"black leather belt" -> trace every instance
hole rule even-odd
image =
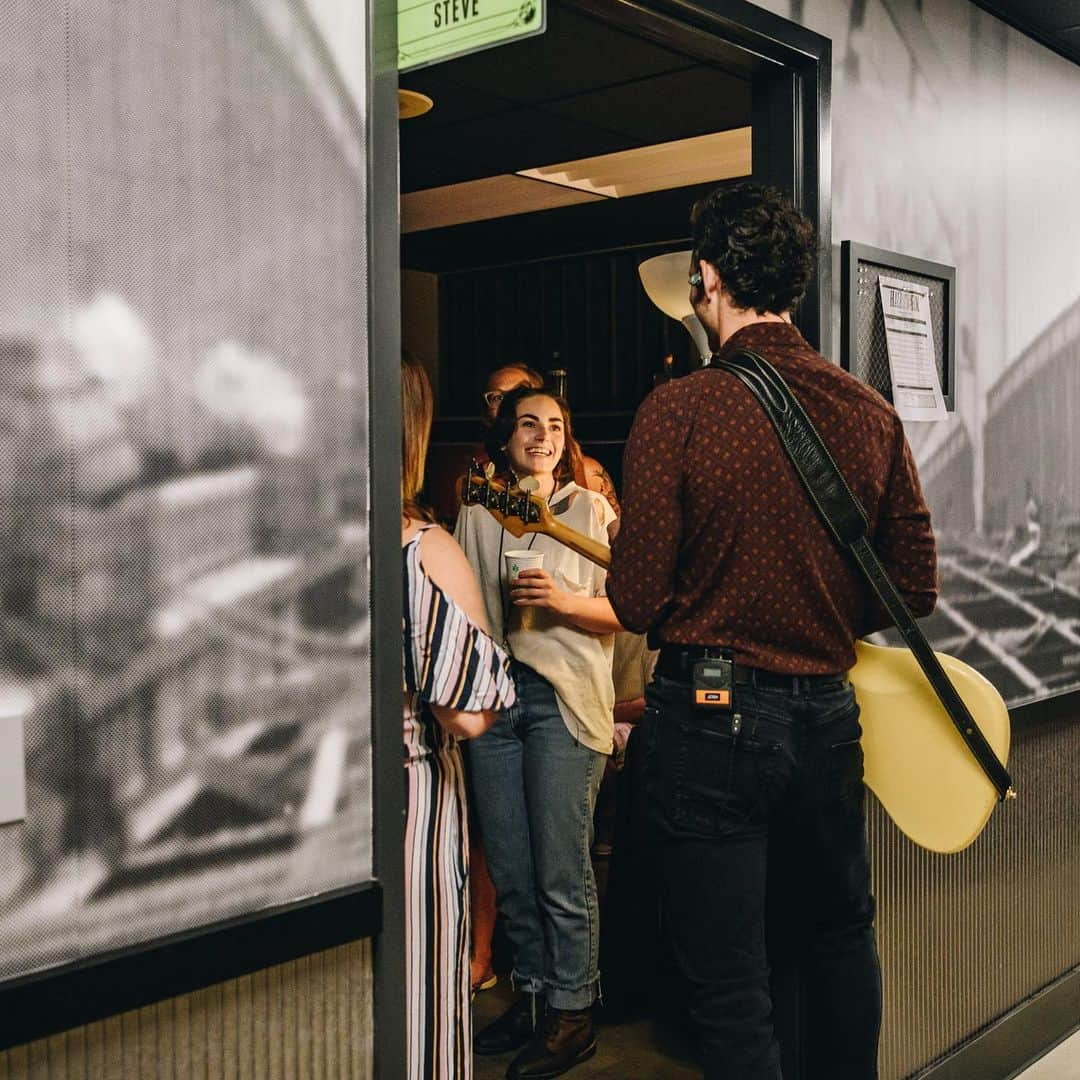
[[[739,664],[735,664],[733,676],[735,684],[750,685],[763,689],[793,692],[824,689],[830,686],[843,687],[847,682],[846,674],[815,674],[805,675],[785,674]],[[730,651],[715,647],[664,645],[661,649],[656,668],[656,674],[680,681],[689,681],[692,675],[693,664],[702,659],[730,659]]]

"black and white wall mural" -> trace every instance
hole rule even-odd
[[[25,735],[25,816],[0,825],[0,981],[320,893],[371,877],[367,546],[365,161],[361,7],[329,0],[308,5],[271,0],[83,3],[0,0],[0,173],[3,177],[0,294],[0,721]]]
[[[1080,315],[1080,138],[1080,69],[964,0],[763,0],[760,5],[831,38],[833,46],[833,207],[834,281],[839,281],[839,243],[851,240],[957,267],[957,410],[947,421],[907,425],[940,539],[942,596],[937,612],[923,624],[935,647],[966,660],[991,679],[1012,705],[1080,687]]]

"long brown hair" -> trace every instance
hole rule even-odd
[[[424,483],[424,472],[433,415],[433,395],[426,372],[419,362],[407,354],[403,354],[401,362],[402,434],[401,500],[403,516],[426,521],[432,520],[432,515],[418,500]]]
[[[494,423],[485,436],[485,448],[499,475],[507,478],[511,472],[509,460],[504,448],[516,428],[518,403],[527,398],[542,396],[552,399],[559,407],[563,422],[564,438],[564,451],[554,470],[554,478],[558,487],[575,478],[575,447],[580,455],[580,450],[572,433],[570,410],[565,399],[542,389],[523,386],[507,392],[502,399]]]

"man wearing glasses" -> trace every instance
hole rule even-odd
[[[534,389],[543,388],[544,380],[540,373],[523,363],[513,363],[494,369],[489,375],[482,396],[484,407],[482,422],[485,427],[490,427],[494,422],[501,402],[506,393],[521,386],[527,386]]]

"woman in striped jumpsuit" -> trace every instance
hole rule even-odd
[[[484,610],[476,581],[461,550],[447,533],[426,521],[416,501],[422,479],[432,407],[430,387],[420,366],[405,360],[402,366],[403,415],[402,530],[403,574],[403,724],[406,808],[405,854],[408,1080],[472,1080],[472,1063],[469,955],[468,870],[463,772],[458,740],[482,734],[516,697],[506,656],[486,633]]]

